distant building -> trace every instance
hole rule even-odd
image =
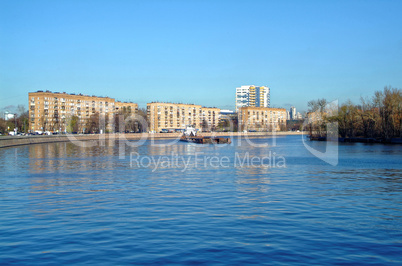
[[[229,110],[221,110],[220,113],[220,122],[222,122],[221,126],[226,129],[227,131],[229,127],[231,131],[239,125],[237,123],[238,119],[238,115],[236,112]]]
[[[237,113],[233,111],[229,110],[220,110],[220,119],[232,119],[237,118]]]
[[[251,131],[249,130],[262,131],[270,131],[274,130],[278,131],[286,127],[286,109],[280,108],[251,107],[241,107],[238,113],[238,117],[240,130],[244,130]]]
[[[157,102],[147,103],[147,116],[149,123],[149,131],[154,132],[173,131],[185,129],[187,125],[191,125],[200,130],[207,127],[209,130],[213,130],[219,125],[220,110],[219,108],[211,107],[202,107],[201,105],[168,103]]]
[[[235,114],[235,111],[228,110],[222,109],[220,111],[221,116],[222,115],[231,115]]]
[[[296,109],[293,105],[292,107],[290,107],[289,113],[290,119],[288,120],[294,120],[298,119],[296,118],[297,116]]]
[[[5,112],[4,117],[5,120],[10,120],[15,118],[15,114],[7,112]]]
[[[262,86],[246,85],[248,86],[243,86],[236,88],[236,112],[242,107],[269,107],[270,105],[270,88],[266,86]]]
[[[135,114],[138,110],[138,105],[135,103],[124,103],[116,101],[112,98],[106,97],[101,97],[78,94],[79,95],[46,91],[36,91],[28,94],[29,103],[29,129],[32,131],[40,131],[65,132],[72,117],[78,117],[78,129],[81,133],[83,131],[88,120],[93,114],[98,113],[105,116],[113,115],[123,108],[126,112]]]

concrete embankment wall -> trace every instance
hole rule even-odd
[[[137,134],[130,133],[126,134],[107,134],[69,135],[34,136],[4,136],[0,137],[0,148],[24,145],[46,143],[65,142],[74,141],[88,141],[111,140],[125,140],[148,139],[156,139],[179,138],[181,135],[181,133],[157,133],[153,134],[145,133],[139,133]],[[241,132],[221,132],[217,133],[202,133],[202,136],[218,136],[241,137],[248,137],[252,138],[265,137],[276,135],[299,135],[303,133],[299,132],[277,132],[274,134],[271,132],[249,132],[245,133]]]

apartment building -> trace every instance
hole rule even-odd
[[[215,131],[215,130],[218,126],[220,119],[220,109],[215,107],[203,107],[201,108],[202,114],[201,119],[201,130],[206,131]]]
[[[127,102],[115,101],[114,104],[114,112],[117,113],[121,112],[123,113],[132,114],[136,114],[138,111],[138,104],[136,103]]]
[[[269,107],[270,105],[270,88],[266,86],[265,86],[246,85],[248,86],[243,86],[236,88],[236,112],[242,107],[249,107],[247,106],[256,107]]]
[[[238,118],[240,130],[255,131],[270,131],[274,130],[278,131],[284,129],[286,126],[287,113],[286,109],[280,108],[251,107],[240,107],[238,114]]]
[[[29,129],[34,132],[39,131],[64,132],[68,129],[69,125],[74,117],[79,132],[83,132],[85,129],[86,123],[91,116],[97,113],[102,116],[113,117],[113,115],[123,109],[127,112],[132,113],[136,113],[138,110],[138,105],[135,103],[127,103],[119,102],[112,98],[92,96],[80,94],[71,94],[47,91],[39,91],[28,93],[29,103]],[[109,123],[109,130],[113,129]]]
[[[306,116],[307,120],[308,125],[309,124],[314,123],[312,124],[318,123],[322,123],[328,114],[325,112],[321,112],[318,110],[314,112],[308,112]]]
[[[147,104],[147,116],[149,124],[149,132],[178,131],[186,128],[187,125],[193,125],[196,129],[201,130],[208,128],[208,130],[213,130],[218,126],[220,109],[211,107],[202,107],[201,105],[189,104],[163,103],[161,102],[153,102]]]

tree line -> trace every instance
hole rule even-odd
[[[361,97],[360,102],[356,104],[349,100],[338,107],[330,105],[328,101],[324,99],[313,100],[308,103],[309,110],[308,115],[310,119],[307,127],[311,135],[319,136],[325,136],[327,132],[326,123],[338,122],[338,135],[342,138],[371,138],[380,139],[385,141],[389,141],[393,138],[402,138],[402,90],[388,86],[381,91],[376,91],[372,97]]]

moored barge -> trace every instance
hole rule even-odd
[[[183,135],[180,139],[180,141],[195,143],[200,144],[229,144],[231,143],[231,139],[227,137],[217,137],[197,136],[197,132],[194,127],[189,126],[188,125],[186,129],[183,133]]]

